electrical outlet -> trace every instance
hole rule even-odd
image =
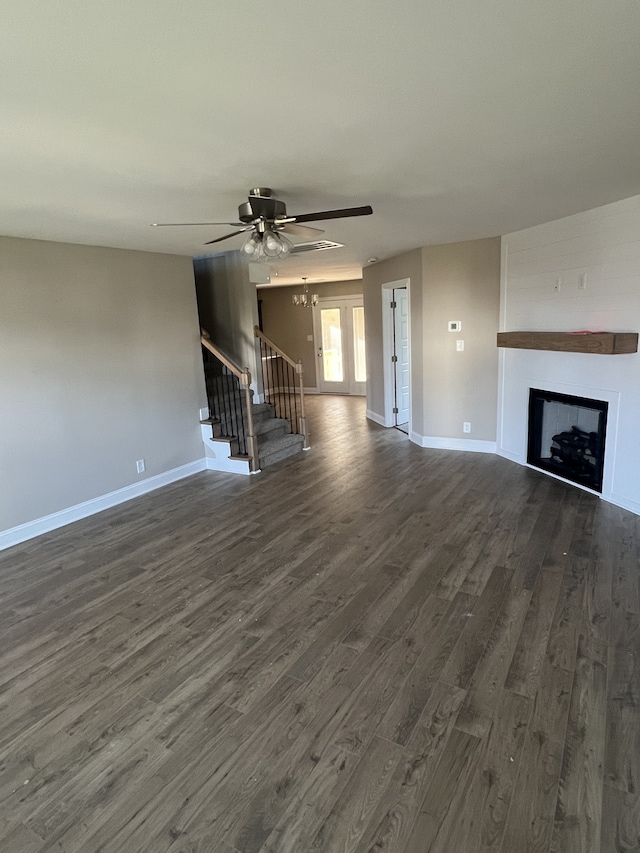
[[[460,352],[464,351],[464,340],[457,340],[456,343],[456,351]]]
[[[469,422],[463,422],[463,432],[466,433],[470,433],[471,431],[471,423]]]
[[[313,342],[313,335],[311,334],[309,335],[307,335],[307,342]]]
[[[554,289],[555,292],[560,292],[561,290],[561,279],[562,278],[558,277],[555,282]]]
[[[141,459],[136,462],[137,473],[141,473],[145,472],[145,459]]]

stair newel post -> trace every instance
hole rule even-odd
[[[309,449],[310,446],[307,429],[307,425],[305,413],[304,396],[303,368],[301,359],[298,359],[295,368],[299,379],[300,401],[299,433],[304,437],[303,449]]]
[[[242,379],[244,386],[247,415],[247,435],[246,440],[247,448],[247,452],[250,458],[250,471],[255,471],[259,470],[259,465],[258,446],[254,428],[252,405],[251,382],[251,374],[249,369],[245,368],[242,374]]]

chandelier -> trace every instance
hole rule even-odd
[[[275,259],[288,255],[293,247],[292,243],[282,234],[274,230],[269,224],[261,221],[255,223],[253,232],[242,246],[242,252],[246,254],[250,260]]]
[[[307,282],[307,277],[302,277],[303,287],[303,292],[300,294],[294,294],[292,297],[293,304],[298,306],[307,307],[316,306],[318,303],[318,294],[309,294]]]

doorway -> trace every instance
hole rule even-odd
[[[314,339],[317,358],[316,364],[318,390],[322,393],[332,393],[364,396],[366,392],[366,373],[364,312],[362,296],[350,296],[346,297],[321,297],[313,310]]]
[[[395,427],[410,436],[411,403],[410,394],[410,316],[409,279],[399,280],[382,285],[384,381],[385,399],[385,427]]]

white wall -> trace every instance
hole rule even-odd
[[[160,483],[171,472],[202,461],[204,454],[198,416],[200,407],[206,404],[192,264],[188,257],[0,237],[0,548],[106,506],[105,495],[125,490],[111,504]],[[136,473],[137,459],[145,459],[146,473]],[[57,520],[41,521],[55,513]],[[85,509],[69,510],[82,504]]]
[[[640,195],[546,224],[507,235],[502,240],[501,305],[501,331],[570,331],[575,330],[640,331]],[[614,356],[507,349],[500,350],[498,453],[523,464],[526,460],[528,389],[534,387],[609,401],[603,498],[640,514],[640,453],[637,446],[640,433],[640,353]],[[579,286],[584,275],[584,290]]]

